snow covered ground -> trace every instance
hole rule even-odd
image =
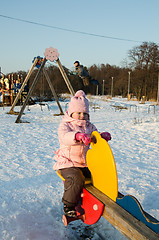
[[[59,112],[56,102],[49,102],[50,112],[45,105],[42,112],[39,104],[30,106],[30,111],[26,109],[22,119],[31,122],[18,124],[15,123],[17,116],[5,114],[11,109],[8,107],[0,108],[0,239],[5,240],[36,240],[91,239],[95,240],[100,239],[117,239],[115,240],[125,239],[116,229],[102,217],[94,226],[88,226],[80,221],[72,223],[66,228],[63,224],[61,219],[62,215],[62,206],[61,199],[63,191],[63,183],[52,168],[54,163],[54,151],[58,149],[59,145],[57,134],[57,129],[62,116],[54,116],[54,114]],[[153,103],[140,104],[134,101],[130,101],[120,98],[114,98],[110,101],[98,96],[90,98],[91,104],[90,113],[91,121],[95,124],[99,131],[109,131],[113,139],[109,142],[115,158],[118,173],[119,191],[124,194],[132,194],[139,200],[145,210],[159,220],[159,117],[159,106],[149,106]],[[67,104],[64,100],[61,104],[64,111]],[[14,111],[19,111],[20,107],[16,106]],[[123,107],[122,111],[117,107]]]

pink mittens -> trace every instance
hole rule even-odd
[[[79,132],[75,134],[75,137],[76,141],[81,142],[82,142],[87,146],[91,141],[91,137],[87,134],[83,133],[79,133]],[[103,132],[99,134],[101,135],[101,137],[107,141],[111,140],[111,134],[108,132]]]
[[[108,142],[110,139],[111,141],[111,136],[109,132],[103,132],[99,134],[102,135],[100,136]]]
[[[75,138],[77,141],[82,142],[87,146],[91,141],[91,137],[87,134],[83,133],[76,133]]]

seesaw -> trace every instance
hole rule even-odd
[[[63,222],[66,227],[70,222],[77,220],[81,220],[85,223],[89,225],[91,225],[97,222],[100,218],[103,212],[104,206],[104,204],[102,203],[95,197],[84,188],[83,187],[83,192],[82,192],[80,201],[77,207],[76,208],[77,213],[77,217],[68,217],[64,215],[63,216]],[[57,170],[57,175],[64,181],[65,181],[60,172],[60,170]],[[91,184],[91,179],[86,179],[85,181],[85,185]]]
[[[118,191],[118,183],[116,166],[113,154],[109,145],[105,140],[101,138],[100,134],[97,132],[93,132],[91,138],[96,137],[96,143],[91,142],[91,149],[88,150],[86,158],[88,167],[91,172],[91,181],[86,181],[84,186],[83,193],[83,197],[80,204],[84,212],[80,213],[79,211],[77,219],[70,219],[63,217],[63,221],[66,226],[72,221],[81,219],[85,223],[90,225],[93,224],[99,220],[101,216],[102,216],[114,226],[118,230],[125,236],[129,239],[159,239],[159,221],[144,211],[141,205],[138,200],[134,197],[130,195],[125,196]],[[56,173],[61,177],[59,172]]]

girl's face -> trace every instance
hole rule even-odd
[[[73,115],[71,117],[77,120],[88,120],[89,119],[89,115],[87,113],[79,112],[75,112],[71,114]]]

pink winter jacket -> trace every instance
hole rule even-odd
[[[86,161],[86,154],[89,148],[89,144],[88,146],[86,146],[82,143],[77,142],[75,139],[75,134],[78,132],[85,133],[89,135],[94,131],[97,131],[96,127],[88,120],[77,120],[70,117],[67,112],[66,112],[59,127],[58,132],[59,139],[60,145],[60,149],[55,152],[55,154],[54,159],[57,161],[52,169],[56,170],[64,168],[75,167],[85,167],[87,166]]]

